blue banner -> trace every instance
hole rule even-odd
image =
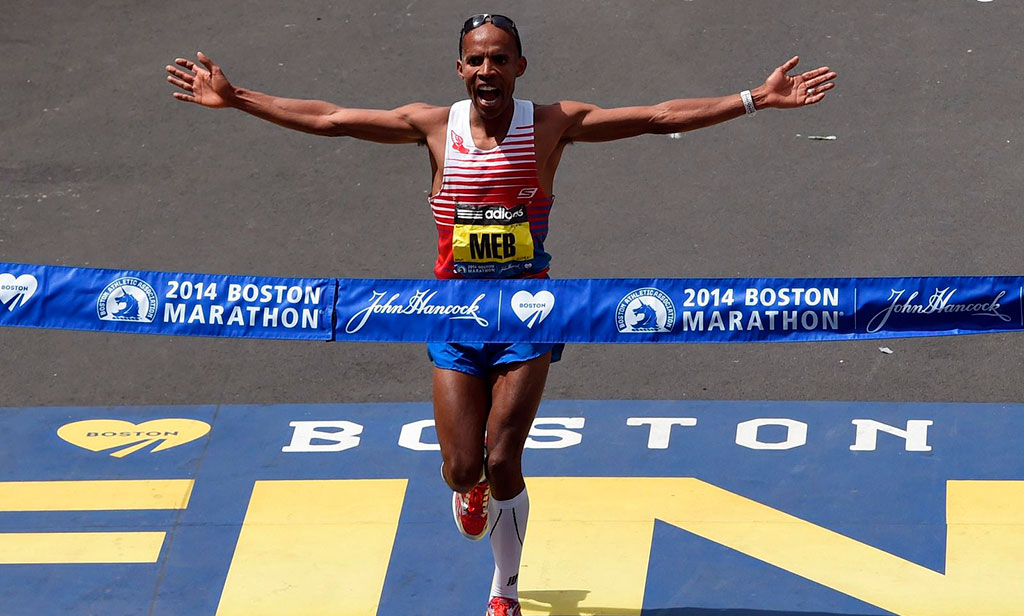
[[[674,343],[774,342],[909,337],[1024,330],[1021,296],[1024,279],[1012,277],[933,277],[927,278],[813,279],[608,279],[577,280],[341,280],[336,309],[336,340],[423,342],[442,341],[483,342]]]
[[[301,279],[96,269],[2,263],[0,267],[0,326],[12,326],[157,334],[285,339],[331,340],[331,321],[336,285],[332,279]]]
[[[1024,331],[1024,277],[657,279],[528,279],[496,280],[306,279],[108,270],[0,263],[0,325],[180,335],[331,340],[361,342],[441,342],[705,343],[805,341],[931,336]]]

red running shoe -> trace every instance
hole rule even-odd
[[[474,541],[480,540],[487,534],[488,526],[489,485],[485,479],[467,493],[463,494],[458,492],[453,492],[453,514],[456,525],[460,533],[467,538]]]
[[[521,616],[521,609],[518,601],[504,597],[492,597],[489,603],[485,616]]]

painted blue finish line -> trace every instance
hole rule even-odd
[[[304,405],[0,409],[0,563],[0,605],[5,616],[114,614],[168,616],[217,614],[230,566],[241,547],[239,537],[257,482],[303,480],[311,491],[321,482],[374,479],[408,480],[376,614],[388,616],[419,614],[472,614],[482,612],[491,575],[489,547],[462,540],[450,520],[450,494],[438,476],[439,460],[429,403]],[[1024,405],[765,402],[555,401],[543,403],[524,458],[528,484],[547,478],[693,478],[892,554],[915,566],[944,572],[947,481],[1024,481],[1020,434],[1024,434]],[[648,616],[681,616],[724,610],[753,615],[809,613],[836,615],[893,614],[847,594],[848,589],[823,585],[684,530],[670,522],[672,511],[654,509],[653,532],[641,607]],[[185,508],[130,510],[119,506],[32,511],[30,497],[9,498],[21,486],[92,480],[194,480]],[[35,545],[42,533],[97,532],[166,532],[152,563],[29,563],[33,554],[4,551],[6,545]],[[572,502],[559,502],[566,516],[581,515]],[[535,598],[570,591],[553,587],[533,593]],[[520,588],[535,588],[524,570]],[[536,533],[544,522],[530,520]]]
[[[447,342],[706,343],[808,341],[953,335],[1024,330],[1024,278],[1017,277],[649,279],[592,279],[434,280],[286,278],[99,269],[0,263],[0,326],[32,327],[154,334],[375,342]]]

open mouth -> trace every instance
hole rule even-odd
[[[484,103],[491,104],[497,102],[501,94],[501,90],[495,87],[488,85],[482,85],[477,87],[476,92],[478,98]]]

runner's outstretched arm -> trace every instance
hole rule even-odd
[[[727,96],[712,98],[678,99],[651,106],[628,107],[604,109],[589,104],[567,101],[556,105],[565,116],[566,128],[563,138],[575,141],[607,141],[651,133],[662,134],[689,131],[713,125],[744,115],[745,109],[740,95],[732,94]],[[794,57],[770,73],[764,84],[750,90],[756,108],[796,108],[814,104],[824,99],[826,92],[834,87],[835,72],[825,66],[792,76],[787,73],[796,66],[800,58]]]
[[[355,109],[340,107],[326,101],[282,98],[234,86],[228,80],[218,65],[202,52],[197,52],[200,65],[184,58],[175,59],[176,66],[167,65],[167,81],[181,89],[172,93],[176,99],[212,108],[235,108],[286,128],[324,136],[347,136],[383,143],[422,143],[426,138],[425,115],[436,116],[436,108],[422,103],[415,103],[391,110]]]

